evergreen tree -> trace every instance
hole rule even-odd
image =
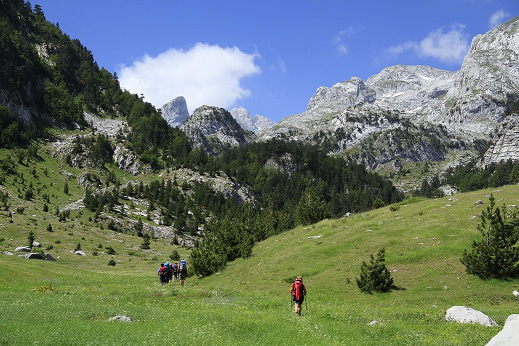
[[[74,251],[81,251],[81,245],[79,242],[76,246],[76,247]]]
[[[314,187],[308,187],[305,191],[298,204],[295,213],[296,223],[300,225],[306,225],[315,223],[322,220],[328,216],[327,208],[325,203],[320,197],[316,195]]]
[[[140,246],[140,248],[146,250],[150,249],[150,236],[148,234],[144,234],[143,237],[143,241]]]
[[[371,294],[375,291],[380,292],[389,292],[393,286],[393,279],[385,264],[385,250],[383,247],[377,254],[375,258],[372,254],[369,265],[363,261],[361,268],[360,277],[355,279],[360,291]]]
[[[28,238],[28,246],[32,249],[35,238],[35,236],[33,232],[34,231],[30,231],[27,240]]]
[[[465,266],[468,273],[472,274],[484,279],[493,278],[515,278],[519,277],[519,248],[517,244],[519,240],[519,209],[509,210],[504,207],[495,207],[495,200],[492,194],[489,199],[490,203],[486,210],[481,212],[481,220],[477,228],[483,236],[482,240],[472,242],[472,251],[464,250],[461,261]]]
[[[68,184],[69,183],[65,182],[63,191],[66,195],[67,194],[69,193],[69,189]]]

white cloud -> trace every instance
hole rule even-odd
[[[344,30],[337,32],[334,37],[332,41],[338,54],[343,55],[347,55],[349,51],[349,47],[345,44],[344,40],[351,37],[356,31],[356,29],[352,27],[349,27]]]
[[[470,46],[467,34],[463,32],[464,25],[455,25],[450,28],[450,31],[446,32],[444,26],[430,33],[423,39],[419,42],[413,41],[407,41],[395,46],[390,47],[385,51],[386,55],[392,57],[397,56],[407,51],[411,51],[420,56],[431,57],[447,63],[453,64],[461,62],[468,51]]]
[[[240,83],[242,78],[260,73],[261,69],[255,64],[254,60],[259,54],[246,54],[236,47],[230,48],[198,43],[188,50],[169,49],[155,57],[146,55],[141,59],[134,62],[132,66],[123,66],[118,74],[121,86],[133,93],[144,94],[145,99],[156,107],[160,107],[175,97],[185,96],[190,112],[203,104],[227,108],[232,106],[238,99],[252,95],[250,91],[242,87]]]
[[[491,29],[501,24],[511,17],[511,14],[501,9],[493,13],[489,19],[488,27]]]

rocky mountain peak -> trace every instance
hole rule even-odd
[[[209,106],[204,105],[196,109],[192,115],[180,128],[191,140],[195,147],[201,147],[206,151],[210,153],[219,153],[224,147],[245,145],[252,141],[255,137],[253,133],[243,130],[238,123],[228,111],[222,108]]]
[[[242,107],[234,108],[229,111],[233,117],[239,124],[244,130],[250,131],[256,133],[256,134],[262,131],[270,129],[273,125],[273,122],[268,118],[258,114],[252,117],[246,109]]]
[[[189,117],[189,112],[187,106],[186,99],[182,96],[178,96],[169,102],[163,105],[161,109],[162,113],[162,116],[170,126],[175,127],[180,127]]]

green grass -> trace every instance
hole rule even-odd
[[[113,345],[143,344],[252,345],[302,344],[315,345],[437,345],[474,345],[487,343],[500,329],[444,322],[445,310],[454,305],[465,305],[486,313],[502,326],[507,316],[518,311],[519,301],[511,292],[519,287],[519,280],[481,280],[466,273],[459,260],[461,254],[479,235],[475,228],[478,220],[472,218],[485,208],[490,190],[455,195],[456,202],[446,198],[400,203],[400,210],[392,212],[387,207],[337,220],[326,220],[318,224],[294,229],[257,244],[251,258],[233,261],[221,273],[202,279],[190,277],[183,289],[178,284],[162,287],[158,285],[156,271],[159,261],[164,261],[174,247],[154,240],[151,252],[131,249],[142,242],[140,238],[124,234],[109,235],[111,231],[101,230],[85,221],[86,214],[69,223],[68,228],[49,233],[39,229],[36,236],[45,242],[62,239],[55,254],[63,257],[56,262],[32,261],[0,254],[0,345],[108,344]],[[400,289],[386,294],[367,295],[360,292],[355,283],[362,262],[382,247],[386,247],[386,263]],[[308,308],[299,319],[291,311],[287,278],[302,274],[308,290]],[[0,216],[0,237],[7,239],[0,243],[0,250],[11,250],[26,240],[26,232],[33,226],[22,223],[8,224],[6,216]],[[100,242],[112,245],[120,255],[113,256],[120,261],[114,268],[108,266],[109,255],[80,257],[69,253],[68,248],[76,244],[81,235],[86,236],[87,254]],[[500,188],[494,194],[498,204],[519,204],[519,185]],[[118,314],[128,315],[134,319],[134,323],[108,322],[109,318]],[[82,228],[77,230],[69,225],[83,220]],[[378,326],[366,326],[372,320],[380,321]],[[479,199],[485,201],[485,205],[473,205]],[[35,216],[37,224],[47,225]],[[323,235],[318,239],[307,239],[316,235]],[[180,249],[183,256],[187,254],[185,249]]]

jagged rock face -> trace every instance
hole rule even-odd
[[[491,140],[492,133],[506,117],[511,106],[519,100],[519,16],[483,35],[476,36],[460,70],[452,72],[425,66],[407,66],[399,65],[386,68],[364,82],[358,78],[336,84],[330,88],[320,87],[310,101],[305,112],[287,117],[267,131],[260,134],[260,141],[275,138],[296,140],[320,144],[331,153],[352,156],[372,170],[392,160],[419,161],[426,160],[443,161],[447,150],[476,152],[476,148],[471,143],[477,140]],[[485,160],[492,162],[509,158],[517,159],[517,123],[512,121],[502,128],[498,142],[491,148]],[[411,123],[404,126],[405,121]]]
[[[253,133],[243,130],[238,123],[229,112],[222,108],[206,106],[202,106],[197,108],[191,117],[182,125],[181,129],[191,140],[195,147],[200,147],[209,153],[216,154],[225,148],[229,147],[245,145],[252,141],[256,137]]]
[[[127,149],[121,144],[117,144],[114,150],[113,157],[114,163],[122,170],[130,173],[134,175],[143,174],[149,174],[153,171],[150,166],[141,162],[138,156],[134,152]]]
[[[509,160],[519,161],[519,114],[515,114],[507,118],[496,135],[493,141],[494,144],[486,151],[483,161],[483,165],[485,166],[491,163],[496,163]]]
[[[162,116],[170,126],[178,128],[182,126],[187,120],[189,117],[189,112],[187,106],[186,99],[182,96],[178,96],[171,101],[162,106],[161,110]]]
[[[268,118],[261,115],[255,115],[253,118],[244,107],[240,107],[238,108],[234,108],[229,111],[233,117],[244,130],[250,131],[256,133],[256,134],[262,131],[270,129],[273,125],[273,122]]]

